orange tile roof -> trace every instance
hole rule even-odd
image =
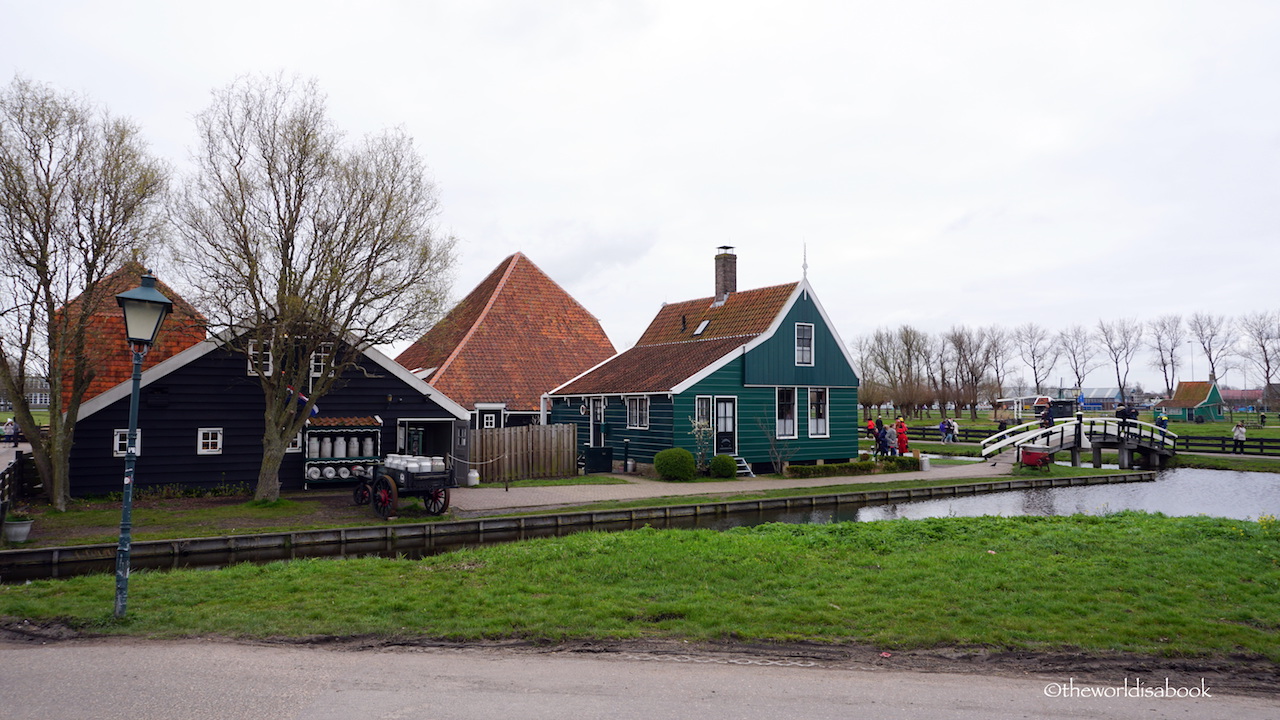
[[[307,420],[312,427],[319,428],[376,427],[382,424],[378,419],[373,416],[343,417],[327,417],[319,416]]]
[[[665,305],[632,349],[617,356],[588,374],[557,390],[558,395],[668,392],[682,382],[766,331],[784,308],[799,283],[780,285],[733,293],[720,305],[711,297]]]
[[[396,358],[400,364],[414,371],[436,368],[427,378],[429,383],[467,409],[481,402],[506,402],[508,411],[537,411],[542,394],[616,353],[597,319],[520,252],[507,258],[433,328]]]
[[[132,373],[132,358],[127,349],[123,313],[115,299],[115,295],[137,287],[146,268],[136,261],[127,261],[118,269],[103,279],[99,286],[95,307],[88,309],[92,314],[88,330],[85,353],[91,364],[93,377],[84,396],[85,401],[129,379]],[[162,325],[158,336],[143,361],[143,371],[207,338],[206,319],[198,310],[163,282],[157,280],[156,288],[174,303],[173,309]],[[85,299],[81,296],[69,302],[60,312],[84,312]],[[70,388],[70,376],[63,378],[63,388]],[[64,412],[69,398],[64,397],[63,408]]]
[[[1161,408],[1195,408],[1208,400],[1214,383],[1206,381],[1180,381],[1172,398],[1158,404]]]

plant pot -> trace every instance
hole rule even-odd
[[[25,542],[27,539],[34,521],[32,520],[27,520],[23,521],[5,521],[3,524],[3,533],[4,539],[10,542]]]

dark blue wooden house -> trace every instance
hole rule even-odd
[[[262,454],[263,393],[246,356],[213,339],[203,341],[145,371],[142,376],[136,480],[138,486],[193,485],[208,487],[256,482]],[[313,484],[349,482],[352,470],[389,453],[467,458],[468,414],[464,409],[378,350],[367,349],[359,359],[359,371],[348,371],[332,391],[317,401],[320,412],[293,442],[280,469],[281,488],[286,491]],[[78,497],[121,490],[131,385],[127,380],[86,401],[81,409],[71,456],[71,492]],[[466,477],[465,463],[451,463],[455,473]],[[325,458],[315,450],[327,438]]]

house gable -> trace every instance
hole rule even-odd
[[[841,387],[856,387],[858,383],[851,358],[806,282],[797,291],[785,313],[781,314],[771,333],[746,353],[743,382],[747,385],[795,385]],[[797,359],[797,329],[799,325],[812,330],[811,363],[803,364]]]

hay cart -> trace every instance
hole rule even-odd
[[[357,505],[370,504],[375,514],[384,520],[398,513],[398,505],[400,497],[415,496],[422,497],[427,512],[433,515],[440,515],[448,509],[450,501],[450,489],[457,486],[449,470],[421,472],[412,472],[408,470],[388,466],[385,461],[375,466],[358,482],[353,491],[353,499]]]

